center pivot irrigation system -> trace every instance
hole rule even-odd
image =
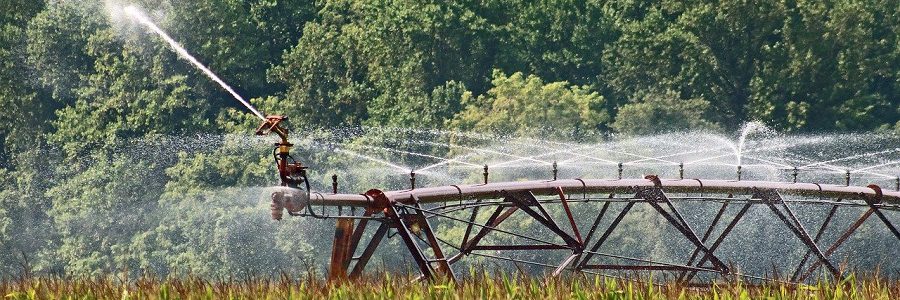
[[[863,187],[812,183],[726,180],[676,179],[662,179],[652,174],[640,179],[557,179],[554,167],[552,180],[509,182],[489,182],[489,169],[485,166],[483,183],[422,188],[415,187],[415,173],[410,173],[410,189],[391,191],[372,189],[363,194],[338,194],[335,175],[332,193],[310,192],[305,166],[291,158],[287,132],[282,126],[285,117],[271,116],[258,128],[257,135],[277,134],[280,138],[274,153],[281,184],[272,194],[272,218],[280,220],[285,210],[292,216],[305,216],[323,219],[337,219],[328,278],[335,280],[360,277],[389,230],[396,232],[424,279],[447,278],[455,280],[454,264],[470,256],[547,268],[554,277],[569,271],[607,275],[611,272],[653,271],[666,273],[681,282],[694,283],[711,278],[740,279],[767,279],[762,277],[739,273],[740,267],[724,259],[717,251],[732,231],[755,205],[762,207],[789,231],[789,238],[798,240],[806,252],[790,276],[790,282],[801,282],[822,271],[840,279],[846,275],[839,265],[841,258],[832,255],[868,220],[874,216],[873,223],[885,226],[892,235],[883,238],[900,242],[900,232],[890,220],[900,209],[900,191],[887,191],[874,184]],[[676,235],[689,245],[687,260],[680,263],[663,262],[600,251],[632,208],[646,205],[664,218]],[[676,206],[692,202],[704,202],[720,207],[711,222],[703,228],[690,224]],[[806,228],[793,211],[812,205],[829,208],[814,228]],[[502,255],[506,253],[541,252],[556,251],[563,259],[553,262],[525,260]],[[516,213],[530,219],[541,229],[518,230],[500,227]],[[855,209],[864,212],[850,224],[835,221],[838,209]],[[465,231],[460,240],[445,240],[439,232],[463,226]],[[485,244],[486,236],[505,235],[503,244]],[[823,234],[828,229],[842,233],[825,242]],[[591,226],[580,226],[577,216],[589,216]],[[897,255],[896,250],[878,252],[886,256]],[[739,207],[737,213],[725,213],[728,207]],[[628,263],[607,264],[599,260]],[[573,213],[573,207],[585,209]],[[365,234],[371,226],[373,233]]]

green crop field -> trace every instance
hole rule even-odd
[[[631,280],[600,277],[539,278],[526,276],[481,274],[468,277],[458,282],[415,282],[411,278],[387,275],[374,276],[350,282],[332,283],[313,277],[294,279],[290,277],[208,280],[190,276],[163,280],[148,276],[128,281],[111,277],[99,279],[46,277],[2,281],[0,290],[6,299],[579,299],[897,299],[900,295],[900,281],[880,278],[858,278],[851,276],[842,282],[823,280],[811,285],[798,285],[774,281],[762,284],[730,283],[718,283],[702,287],[690,287],[674,283],[658,283],[647,280]]]

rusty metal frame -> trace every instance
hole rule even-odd
[[[806,247],[805,254],[793,274],[791,282],[804,281],[819,267],[823,266],[836,278],[843,276],[829,259],[832,254],[873,214],[900,240],[900,234],[884,213],[900,211],[900,192],[883,192],[876,186],[863,187],[833,186],[816,184],[707,180],[662,180],[652,175],[644,179],[606,180],[585,179],[523,182],[503,182],[382,192],[374,190],[362,195],[312,193],[309,206],[366,208],[362,216],[338,214],[329,277],[333,280],[359,277],[390,230],[395,231],[420,271],[423,279],[456,278],[452,265],[471,255],[552,268],[552,276],[558,276],[567,270],[595,274],[595,270],[618,271],[654,271],[673,272],[679,281],[691,283],[700,272],[728,278],[762,278],[757,276],[733,273],[732,268],[715,252],[752,207],[758,205],[766,206]],[[662,262],[599,252],[628,213],[637,205],[645,202],[694,247],[685,263]],[[716,201],[721,204],[701,238],[676,207],[675,201]],[[868,209],[826,248],[820,246],[823,234],[832,224],[837,210],[846,206]],[[830,209],[813,237],[795,215],[788,203],[829,205]],[[499,227],[519,210],[561,243]],[[568,253],[558,264],[532,262],[487,253],[483,251],[564,251]],[[583,236],[570,203],[592,203],[601,204],[587,232]],[[448,242],[438,236],[439,229],[429,219],[466,225],[462,241]],[[501,245],[486,245],[481,242],[490,234],[503,234],[522,240]],[[781,193],[839,198],[836,200],[785,200]],[[359,256],[355,256],[371,220],[378,224]],[[595,257],[606,257],[633,262],[629,264],[591,263]],[[612,221],[601,229],[601,223],[614,211],[612,203],[623,203]],[[700,197],[670,197],[667,192],[700,193]],[[564,193],[567,189],[579,191],[584,197],[572,200]],[[558,205],[557,216],[561,213],[565,220],[558,222],[547,206]],[[486,221],[477,223],[479,213],[492,210]],[[448,213],[472,210],[466,217],[454,217]],[[449,256],[440,244],[450,247],[455,253]],[[741,206],[735,214],[728,214],[729,207]],[[608,194],[608,197],[587,197],[591,194]],[[734,194],[751,195],[747,198],[735,198]],[[726,193],[727,197],[705,196]],[[615,197],[633,193],[634,197]],[[721,224],[727,224],[716,234]]]

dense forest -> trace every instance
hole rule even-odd
[[[876,131],[900,135],[900,8],[894,0],[781,0],[659,1],[484,0],[440,1],[347,0],[247,0],[135,1],[152,19],[265,113],[290,115],[293,127],[311,131],[366,126],[491,132],[517,135],[546,134],[575,139],[590,135],[639,135],[682,130],[733,130],[746,121],[758,120],[782,132]],[[131,141],[208,134],[250,134],[259,121],[213,82],[183,61],[147,30],[115,16],[109,7],[125,4],[110,0],[55,1],[0,0],[0,276],[33,272],[95,274],[127,268],[164,274],[180,269],[208,276],[259,271],[262,265],[301,269],[310,250],[290,241],[296,227],[275,229],[284,240],[271,240],[246,228],[263,221],[245,216],[261,214],[255,206],[231,206],[221,193],[247,193],[234,187],[266,186],[275,181],[265,151],[242,151],[227,141],[218,142],[208,151],[136,156],[123,155]],[[265,245],[252,249],[227,246],[236,244]]]

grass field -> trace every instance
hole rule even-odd
[[[407,277],[384,275],[350,282],[330,283],[314,278],[292,279],[285,276],[265,279],[208,280],[192,277],[162,280],[148,277],[125,281],[112,277],[100,279],[45,277],[26,279],[6,280],[0,283],[0,294],[7,299],[900,299],[900,281],[875,278],[862,279],[851,277],[843,282],[822,281],[812,285],[798,285],[774,282],[760,285],[749,285],[740,283],[716,284],[706,287],[689,287],[672,283],[665,284],[598,277],[549,278],[508,275],[475,275],[458,282],[414,283]]]

